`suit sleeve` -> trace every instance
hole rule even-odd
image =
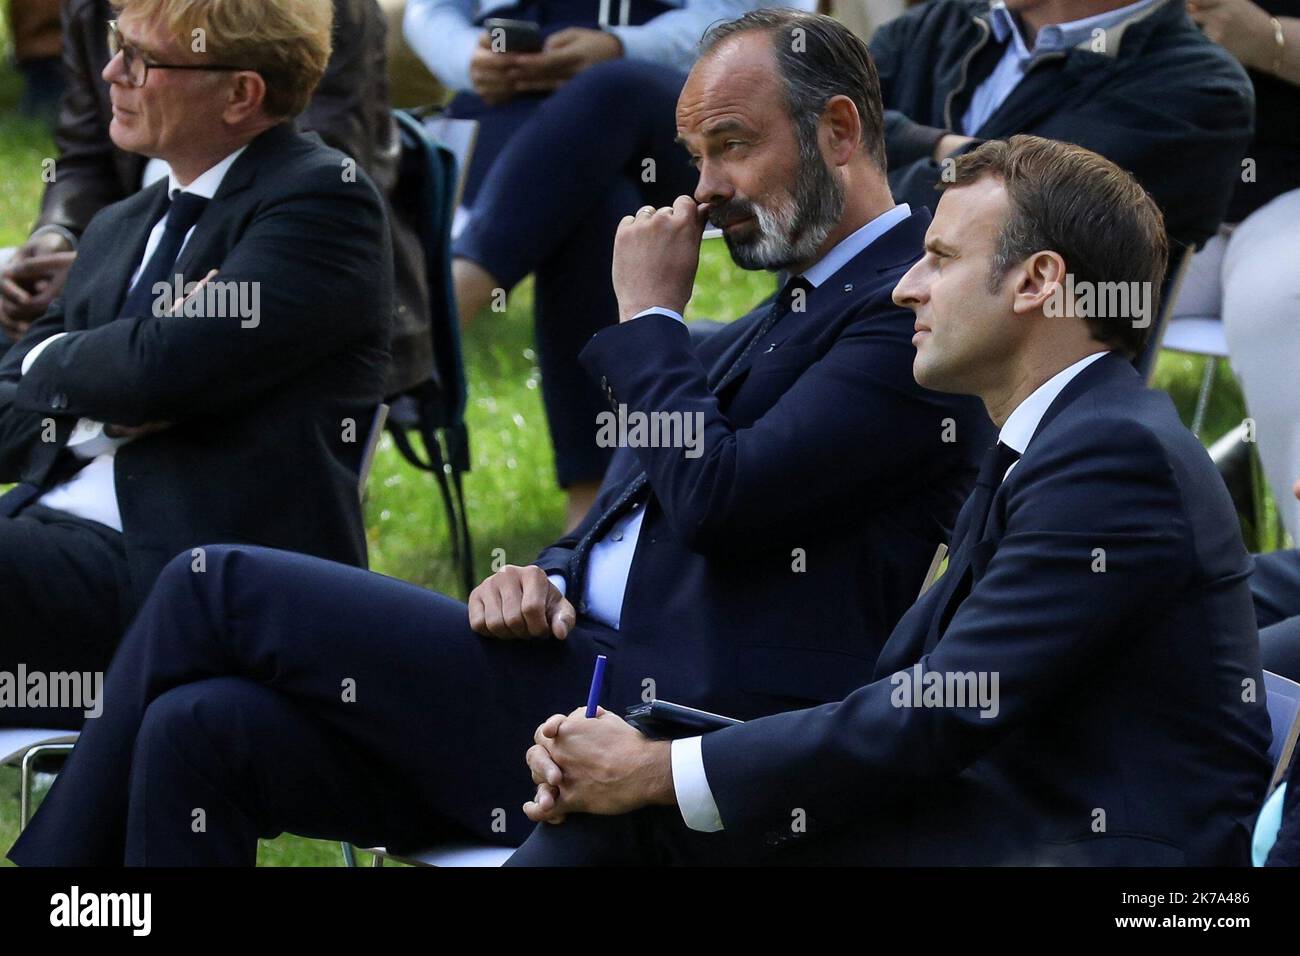
[[[483,30],[473,22],[474,3],[470,0],[408,0],[403,18],[403,33],[408,44],[430,71],[451,91],[471,90],[470,64]]]
[[[635,26],[612,26],[605,28],[620,40],[625,56],[629,59],[669,66],[685,72],[689,70],[698,56],[700,40],[710,25],[716,22],[734,19],[755,8],[756,4],[750,0],[687,0],[681,8],[664,12],[644,24]]]
[[[869,301],[822,358],[812,363],[760,418],[747,427],[737,427],[727,417],[707,382],[706,370],[691,345],[688,329],[666,315],[649,315],[597,333],[579,358],[594,376],[606,378],[616,400],[630,412],[673,413],[703,424],[696,457],[687,457],[685,448],[634,448],[673,532],[690,548],[703,552],[824,524],[847,510],[880,505],[911,483],[931,477],[938,462],[948,461],[942,442],[945,417],[951,414],[951,399],[918,389],[911,379],[910,312],[904,321],[891,302]]]
[[[45,417],[56,417],[21,408],[16,405],[18,384],[22,376],[22,363],[29,352],[50,337],[64,331],[63,300],[56,300],[46,314],[31,325],[24,337],[12,346],[0,361],[0,482],[8,483],[18,481],[34,444],[39,439]]]
[[[992,709],[902,706],[901,679],[913,680],[909,671],[878,680],[835,703],[760,719],[704,736],[704,766],[727,830],[764,829],[789,820],[792,808],[801,808],[822,827],[846,823],[950,779],[1073,687],[1085,685],[1094,671],[1115,661],[1117,634],[1142,635],[1143,621],[1188,585],[1191,573],[1189,531],[1174,477],[1155,438],[1132,422],[1115,422],[1099,428],[1094,421],[1061,436],[1056,453],[1022,461],[1007,480],[1005,532],[981,579],[958,608],[935,650],[918,661],[922,674],[986,674],[999,680]],[[898,627],[924,627],[930,611],[924,598]],[[1095,548],[1105,550],[1105,572],[1095,571]]]
[[[101,79],[102,64],[91,62],[85,30],[104,26],[72,21],[68,16],[70,6],[66,1],[63,5],[64,20],[63,65],[66,85],[54,134],[58,152],[54,180],[47,185],[37,226],[59,225],[80,236],[97,211],[124,197],[115,164],[115,149],[101,114],[95,90]]]
[[[196,315],[123,317],[91,330],[74,331],[52,344],[18,383],[14,407],[39,413],[57,409],[61,414],[130,426],[162,421],[170,422],[245,406],[326,355],[370,335],[387,320],[392,303],[375,301],[376,289],[391,297],[391,247],[380,199],[366,176],[346,184],[332,165],[305,171],[298,189],[266,199],[222,263],[216,280],[239,290],[256,304],[253,317]]]

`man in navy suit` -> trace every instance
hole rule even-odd
[[[949,569],[894,629],[871,680],[840,701],[673,741],[649,741],[613,714],[554,716],[540,727],[527,757],[539,789],[526,811],[541,825],[513,860],[520,864],[596,862],[851,862],[880,864],[1215,865],[1248,863],[1251,827],[1268,780],[1270,735],[1248,579],[1250,568],[1230,499],[1206,453],[1180,422],[1167,396],[1146,389],[1128,360],[1141,348],[1167,255],[1159,210],[1132,178],[1106,159],[1072,145],[1018,135],[984,145],[958,160],[926,237],[926,255],[899,283],[893,298],[916,312],[915,378],[928,387],[980,395],[1001,432],[958,519]]]
[[[99,25],[114,53],[102,71],[112,105],[110,135],[120,150],[165,161],[171,174],[92,217],[62,293],[0,361],[0,483],[18,482],[0,501],[0,670],[34,673],[102,672],[162,568],[180,551],[202,564],[201,546],[214,541],[251,541],[365,566],[365,528],[355,486],[367,428],[384,390],[393,298],[392,254],[382,198],[367,175],[346,176],[348,157],[294,128],[329,60],[333,6],[326,0],[285,4],[238,0],[221,8],[229,19],[211,22],[212,6],[123,0],[118,21]],[[62,697],[39,710],[0,705],[0,725],[79,728],[87,710]],[[203,52],[190,49],[191,29],[207,37]]]
[[[596,654],[609,656],[604,703],[621,709],[655,695],[751,717],[837,699],[868,679],[884,639],[918,591],[937,544],[946,541],[990,426],[978,401],[924,390],[911,378],[912,315],[891,301],[891,288],[919,256],[929,216],[893,204],[885,179],[879,92],[866,46],[831,19],[790,13],[782,28],[722,37],[693,70],[678,108],[679,129],[701,172],[695,196],[627,217],[617,235],[613,274],[623,321],[592,338],[581,359],[612,402],[608,433],[625,432],[596,506],[574,533],[544,551],[534,566],[504,568],[477,588],[466,605],[410,585],[318,559],[254,548],[209,548],[203,574],[184,555],[167,568],[109,671],[103,717],[91,722],[49,797],[10,855],[26,863],[253,863],[258,837],[286,830],[365,844],[418,845],[456,829],[517,846],[532,829],[520,807],[531,791],[522,755],[538,716],[586,695]],[[690,296],[706,217],[725,228],[729,249],[742,265],[794,274],[777,298],[695,346],[680,316]],[[786,98],[794,86],[818,105],[812,113]],[[202,832],[192,827],[195,807],[205,809]],[[788,42],[795,28],[804,31],[799,53]]]

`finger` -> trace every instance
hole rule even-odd
[[[574,28],[564,28],[554,33],[547,37],[543,44],[543,50],[548,51],[564,47],[569,45],[577,39],[578,35]]]
[[[656,211],[656,207],[648,205],[640,208],[637,212],[635,218],[642,220],[650,218]]]
[[[576,624],[576,612],[572,604],[566,598],[560,598],[558,605],[552,616],[552,633],[557,639],[564,640]]]
[[[529,636],[540,637],[550,633],[550,626],[547,615],[547,605],[550,591],[554,588],[539,568],[525,575],[521,600],[521,614]]]
[[[68,269],[76,258],[76,252],[62,252],[37,255],[12,264],[6,271],[7,275],[18,278],[41,278]]]
[[[522,614],[522,587],[520,582],[512,576],[511,580],[503,582],[500,591],[501,610],[505,627],[512,637],[523,638],[530,636]]]
[[[695,220],[698,214],[698,205],[692,196],[680,195],[674,201],[670,211],[673,216],[693,221]]]
[[[6,277],[0,281],[0,293],[5,299],[22,306],[27,306],[32,298],[31,294],[20,286],[10,278]]]
[[[523,809],[526,815],[534,822],[562,823],[565,817],[558,794],[553,789],[544,784],[539,786],[534,799],[524,804]]]
[[[494,588],[483,596],[485,627],[491,636],[507,639],[514,636],[510,629],[506,625],[502,610],[499,591]]]
[[[533,782],[537,784],[547,783],[557,787],[562,779],[562,772],[545,746],[536,743],[526,752],[526,762],[532,774]]]
[[[555,714],[542,723],[535,732],[534,742],[545,747],[549,741],[557,737],[560,725],[567,717],[563,714]]]
[[[484,603],[477,589],[470,597],[468,604],[468,610],[469,624],[472,630],[482,635],[488,634],[485,621]]]

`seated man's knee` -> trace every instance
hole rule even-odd
[[[590,116],[616,115],[626,120],[628,113],[646,102],[646,96],[665,86],[660,67],[620,58],[602,62],[581,72],[559,89],[555,97],[556,106],[565,103],[571,108],[583,109]]]

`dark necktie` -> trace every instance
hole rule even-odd
[[[1020,457],[1020,453],[999,441],[986,454],[982,462],[974,490],[959,516],[954,532],[955,549],[949,560],[949,565],[939,583],[940,595],[928,630],[925,651],[929,652],[942,634],[961,600],[965,599],[970,587],[970,563],[972,550],[983,539],[993,500],[1008,470]]]
[[[649,497],[648,477],[644,471],[629,480],[616,500],[599,518],[579,542],[570,560],[567,578],[566,593],[572,596],[579,611],[583,610],[586,565],[592,546],[605,536],[619,519]],[[748,358],[758,343],[775,327],[777,323],[792,311],[796,290],[802,290],[806,295],[813,287],[803,276],[795,276],[788,280],[762,320],[757,325],[736,358],[712,387],[715,393],[720,392],[744,370]]]
[[[208,199],[194,194],[178,191],[174,194],[166,215],[164,232],[154,251],[128,295],[118,317],[135,317],[152,315],[156,283],[171,282],[173,268],[180,253],[186,236],[197,221],[208,203]]]

